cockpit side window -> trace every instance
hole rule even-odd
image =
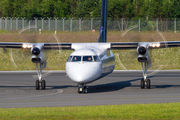
[[[90,62],[92,62],[93,61],[92,56],[83,56],[83,61]]]
[[[74,56],[72,60],[72,62],[76,62],[81,61],[81,56]]]
[[[68,56],[70,57],[67,59],[67,62],[71,62],[72,56]]]
[[[100,60],[98,56],[93,56],[95,62],[99,62]]]

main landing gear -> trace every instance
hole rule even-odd
[[[38,68],[38,63],[36,63],[36,66],[39,80],[36,80],[36,85],[35,83],[36,87],[36,90],[39,90],[41,88],[43,90],[47,89],[46,88],[46,81],[44,80],[42,80],[42,74],[43,64],[47,64],[45,63],[39,63],[39,67]]]
[[[78,93],[85,93],[86,95],[87,91],[87,86],[84,84],[78,84]]]
[[[141,79],[141,84],[140,82],[141,86],[141,89],[144,89],[146,85],[147,89],[150,89],[151,87],[151,83],[150,79],[147,79],[147,75],[148,63],[146,62],[141,62],[142,69],[143,71],[143,75],[144,79]]]

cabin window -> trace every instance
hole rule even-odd
[[[92,62],[93,61],[92,56],[83,56],[83,61]]]
[[[71,62],[72,56],[68,56],[70,57],[67,59],[67,62]]]
[[[74,56],[72,60],[72,62],[76,62],[81,61],[81,56]]]

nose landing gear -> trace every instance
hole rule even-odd
[[[78,93],[85,93],[86,95],[87,91],[87,86],[84,84],[78,84]]]
[[[146,84],[147,89],[150,89],[151,88],[151,84],[150,79],[147,79],[147,73],[148,63],[146,62],[144,62],[144,65],[141,61],[142,71],[143,69],[143,75],[144,79],[141,79],[141,89],[144,89]]]
[[[38,63],[40,64],[38,69],[38,65],[36,62],[36,66],[39,80],[36,80],[36,85],[35,83],[36,89],[37,90],[39,90],[41,86],[42,91],[43,90],[47,89],[46,88],[46,81],[44,80],[42,80],[42,74],[43,64],[42,63]]]

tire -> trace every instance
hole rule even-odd
[[[83,89],[83,93],[86,94],[87,92],[87,87],[84,87]]]
[[[39,80],[36,80],[36,90],[39,90]]]
[[[141,89],[144,89],[145,87],[145,83],[144,79],[141,79]]]
[[[150,89],[151,88],[151,84],[150,79],[147,79],[147,89]]]
[[[42,90],[45,90],[46,88],[46,81],[44,80],[42,80],[42,84],[41,84],[42,86]]]
[[[83,91],[84,90],[81,91],[79,90],[83,88],[78,87],[78,92],[80,95]]]

